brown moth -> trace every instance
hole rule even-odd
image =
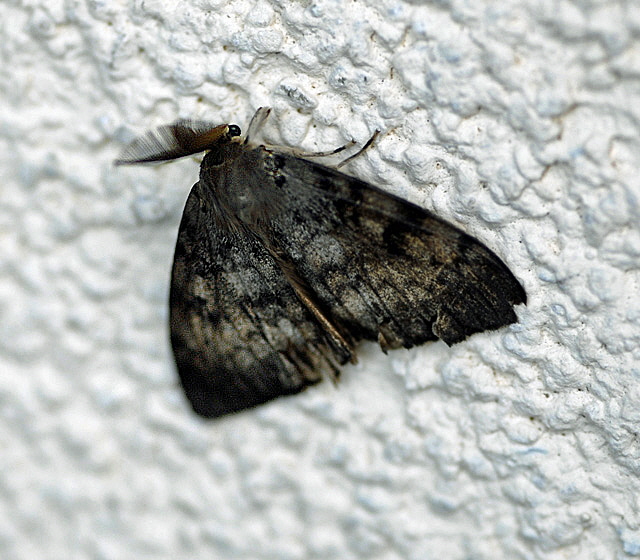
[[[355,344],[362,340],[378,341],[383,350],[412,347],[439,338],[450,346],[475,333],[499,328],[517,321],[513,306],[527,301],[524,289],[500,259],[481,243],[430,212],[338,170],[306,159],[290,150],[255,144],[250,141],[271,110],[261,107],[253,117],[244,141],[238,126],[179,121],[135,140],[116,163],[127,164],[169,160],[206,150],[198,182],[193,186],[185,207],[177,239],[170,290],[170,321],[171,341],[181,382],[194,411],[205,417],[216,417],[251,407],[283,395],[297,393],[327,377],[338,379],[340,365],[356,360]]]

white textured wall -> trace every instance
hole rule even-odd
[[[386,559],[620,559],[640,556],[640,45],[640,7],[635,1],[566,1],[232,0],[105,2],[97,0],[3,1],[0,6],[0,551],[2,559]],[[362,346],[360,364],[345,368],[339,389],[327,383],[298,396],[211,423],[198,420],[182,398],[167,342],[167,289],[174,242],[184,201],[199,169],[193,159],[153,169],[114,169],[111,162],[131,135],[182,116],[244,125],[259,105],[273,105],[275,115],[265,132],[269,141],[324,150],[382,129],[379,142],[351,166],[351,172],[421,203],[484,241],[503,258],[528,291],[530,305],[518,309],[519,325],[479,335],[450,349],[441,343],[384,355],[373,345]]]

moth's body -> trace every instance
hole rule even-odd
[[[237,411],[282,395],[298,392],[326,376],[338,378],[340,365],[355,360],[355,344],[361,340],[376,340],[384,350],[412,346],[440,338],[451,345],[478,331],[495,329],[516,321],[513,305],[526,301],[524,290],[498,257],[477,241],[427,211],[339,171],[277,149],[238,141],[239,130],[227,128],[203,159],[199,179],[187,200],[176,247],[170,297],[171,340],[182,384],[196,412],[209,417]]]

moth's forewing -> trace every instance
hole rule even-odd
[[[324,376],[338,376],[338,366],[352,357],[328,340],[322,327],[296,294],[279,267],[262,244],[252,236],[238,233],[234,216],[221,216],[211,197],[211,189],[219,178],[209,174],[206,185],[202,181],[194,186],[184,211],[176,246],[170,293],[170,318],[171,340],[178,370],[185,392],[195,411],[204,417],[214,417],[248,408],[282,395],[295,393],[320,380]]]
[[[364,182],[322,165],[286,154],[264,151],[267,167],[272,170],[271,190],[278,202],[262,235],[291,261],[298,273],[313,290],[320,304],[331,311],[331,318],[338,328],[350,333],[354,339],[380,340],[390,347],[410,347],[439,337],[449,344],[456,343],[477,332],[499,328],[517,320],[512,306],[527,301],[523,288],[499,258],[482,244],[429,212]]]

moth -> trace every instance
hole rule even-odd
[[[302,155],[294,150],[253,143],[252,139],[271,111],[261,107],[255,114],[243,139],[237,125],[180,121],[141,136],[125,150],[116,165],[166,161],[205,151],[198,180],[188,196],[178,233],[170,287],[170,337],[177,368],[184,391],[196,413],[205,417],[217,417],[258,405],[280,396],[297,393],[327,377],[337,381],[341,364],[356,361],[356,344],[361,340],[377,341],[383,351],[410,347],[440,338],[450,346],[477,332],[496,329],[517,321],[513,306],[526,302],[526,292],[502,261],[482,243],[428,211],[345,173],[308,159],[328,153]]]

